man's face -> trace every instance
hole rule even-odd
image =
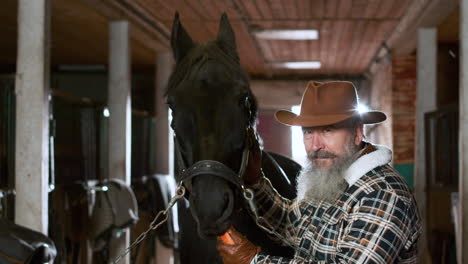
[[[357,147],[360,143],[362,139],[362,125],[360,125],[355,128],[350,128],[351,125],[349,121],[345,121],[331,125],[316,127],[303,127],[304,143],[307,154],[312,163],[313,167],[323,170],[324,169],[328,169],[340,158],[346,155],[346,148],[354,145]]]

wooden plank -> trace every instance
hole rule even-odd
[[[351,16],[349,17],[354,18],[361,18],[363,17],[368,6],[368,0],[354,0],[352,1]]]
[[[335,18],[337,17],[338,1],[339,0],[327,0],[325,3],[324,12],[325,10],[324,18]]]
[[[331,40],[333,36],[333,22],[330,20],[324,20],[321,25],[320,32],[320,40],[319,38],[320,44],[320,58],[322,69],[323,70],[325,70],[332,66],[331,65],[329,59],[329,55],[330,55],[325,47],[329,47],[331,43]]]
[[[368,63],[363,65],[364,68],[365,66],[368,70],[370,66],[370,64],[375,57],[379,56],[379,59],[383,59],[380,57],[385,55],[381,54],[376,55],[377,52],[379,52],[381,47],[385,41],[388,37],[388,36],[395,27],[397,22],[393,21],[383,21],[385,22],[381,22],[377,33],[375,36],[376,41],[378,41],[377,46],[374,53],[373,54],[369,52],[367,55],[368,57],[363,59],[368,61]]]
[[[268,1],[266,0],[257,0],[256,2],[263,19],[274,19],[272,11],[270,7],[270,5]]]
[[[392,1],[382,1],[377,12],[376,18],[381,18],[381,19],[385,18],[389,18],[391,12],[394,5],[398,3],[399,2],[394,0]]]
[[[242,19],[241,16],[237,10],[235,9],[233,4],[231,0],[211,0],[212,4],[212,5],[216,7],[218,11],[218,18],[224,11],[227,14],[230,20],[238,20]]]
[[[266,62],[270,62],[274,60],[274,57],[271,45],[270,45],[269,41],[265,40],[257,40],[258,43],[260,48],[261,48],[264,59]]]
[[[354,56],[350,69],[352,70],[357,69],[361,70],[363,64],[363,58],[365,55],[374,44],[374,35],[378,27],[379,22],[373,21],[367,21],[364,33],[362,37],[363,39],[356,53]]]
[[[257,7],[253,1],[247,0],[233,0],[233,2],[237,3],[237,4],[242,10],[247,17],[246,18],[250,20],[262,19],[262,17]]]
[[[157,0],[153,3],[154,7],[155,13],[158,19],[172,21],[174,17],[175,12],[178,11],[175,5],[169,5],[166,1],[162,0]]]
[[[353,29],[353,36],[349,46],[348,47],[349,52],[345,59],[344,63],[343,64],[348,71],[352,70],[354,63],[356,59],[355,56],[358,52],[362,42],[363,42],[365,34],[366,26],[368,22],[364,20],[354,22]]]
[[[219,19],[218,13],[215,6],[212,4],[211,0],[201,0],[197,1],[187,1],[190,6],[190,8],[194,10],[199,15],[202,20],[214,20]]]
[[[330,67],[332,67],[335,72],[338,66],[339,68],[339,65],[337,65],[338,58],[340,51],[339,49],[342,39],[346,25],[347,25],[346,21],[340,21],[342,20],[338,21],[334,21],[334,24],[333,29],[334,27],[333,37],[331,42],[331,46],[329,46],[329,53],[330,53],[329,57]]]
[[[297,4],[297,0],[291,0],[287,2],[282,2],[283,6],[283,10],[285,10],[285,14],[287,19],[297,19],[298,17]]]
[[[179,13],[180,17],[182,17],[187,20],[201,20],[199,14],[195,13],[193,9],[190,8],[187,4],[186,0],[172,0],[172,6],[174,6]]]
[[[321,33],[319,31],[319,40],[311,40],[307,41],[308,45],[308,49],[309,59],[312,60],[320,60],[320,42],[321,44],[320,40],[322,37]],[[309,28],[313,28],[319,30],[321,27],[321,21],[316,22],[314,21],[309,21],[308,24],[309,24]]]
[[[285,59],[289,61],[302,61],[307,60],[305,56],[304,51],[306,52],[307,51],[303,44],[304,44],[305,41],[297,40],[286,40],[283,49],[287,49],[289,53]],[[304,22],[290,21],[286,23],[285,22],[284,27],[289,29],[300,29],[305,28],[306,22]]]
[[[278,45],[276,40],[267,40],[268,43],[272,52],[272,56],[274,56],[270,59],[273,59],[269,62],[275,62],[280,61],[280,54],[281,50],[279,45]]]
[[[335,72],[340,73],[344,73],[348,72],[348,68],[347,70],[345,63],[350,53],[350,45],[352,42],[355,33],[354,30],[354,26],[356,22],[349,20],[342,22],[344,23],[342,31],[340,35],[339,43],[338,44],[338,50],[336,51],[337,55],[334,64]]]
[[[377,55],[376,54],[380,49],[390,32],[395,26],[397,22],[391,21],[387,21],[383,22],[379,22],[378,28],[374,35],[373,36],[373,45],[369,46],[368,47],[368,52],[363,54],[362,56],[361,65],[356,68],[363,69],[363,71],[365,71],[370,68],[369,67],[371,63],[373,63],[372,59],[376,59],[376,56],[382,56],[380,55],[381,54]],[[379,62],[382,63],[386,63],[384,62]]]
[[[304,0],[310,4],[310,8],[306,9],[309,14],[311,14],[306,18],[323,18],[325,15],[325,1],[327,0],[316,0],[312,1]],[[307,5],[304,5],[304,8],[307,8]]]
[[[230,21],[234,31],[236,34],[238,51],[241,61],[242,67],[252,74],[257,74],[264,73],[264,64],[262,55],[261,50],[257,47],[255,42],[251,36],[248,32],[247,28],[243,22]]]
[[[387,0],[368,0],[368,4],[366,9],[364,13],[363,14],[364,16],[362,17],[367,18],[376,18],[377,16],[377,12],[381,3],[384,1],[389,1]]]
[[[211,24],[209,23],[206,23],[202,21],[198,21],[190,20],[186,21],[185,19],[181,18],[181,22],[184,27],[193,40],[198,43],[204,43],[214,38],[213,34],[211,32],[213,30],[206,26]],[[214,26],[218,24],[215,22],[211,22]]]
[[[302,20],[303,19],[309,19],[310,17],[311,1],[305,0],[297,0],[297,4],[298,14],[297,18]]]
[[[206,41],[211,40],[216,38],[219,30],[219,22],[213,21],[214,20],[211,20],[203,22],[203,26],[201,27],[205,27],[207,32],[207,34],[205,38]],[[234,32],[236,39],[237,39],[238,32]]]
[[[370,23],[372,33],[366,37],[367,41],[362,47],[362,52],[360,56],[360,59],[355,67],[358,71],[364,73],[369,67],[373,60],[375,55],[379,50],[384,41],[378,38],[380,28],[382,27],[382,22]]]
[[[257,43],[259,43],[259,46],[264,56],[264,60],[268,63],[272,61],[276,58],[276,52],[278,52],[274,49],[277,47],[273,45],[272,41],[264,39],[256,39]],[[273,23],[272,21],[268,21],[266,22],[258,23],[262,28],[269,29],[273,27]]]
[[[352,15],[350,14],[353,3],[353,1],[345,0],[340,0],[340,1],[338,4],[338,8],[337,17],[340,18],[348,18]]]
[[[405,13],[406,12],[411,1],[409,0],[396,0],[398,3],[394,5],[389,17],[390,18],[396,19],[400,19]]]
[[[281,19],[287,19],[286,12],[285,14],[284,7],[280,1],[276,0],[269,0],[270,5],[272,10],[273,15],[276,20]]]
[[[314,59],[311,52],[310,45],[313,41],[313,43],[318,43],[318,41],[316,40],[301,40],[300,42],[299,40],[300,49],[300,53],[298,54],[299,60],[302,56],[302,60],[318,60],[318,59],[317,55]],[[298,22],[298,24],[299,28],[308,29],[319,29],[319,22],[315,21],[310,22],[308,21],[304,21],[302,22]]]

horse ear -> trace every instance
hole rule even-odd
[[[179,19],[179,15],[177,11],[174,18],[173,25],[171,35],[171,45],[176,63],[179,63],[192,48],[193,48],[194,44],[191,38],[183,27]]]
[[[229,54],[234,55],[237,59],[238,55],[237,53],[235,35],[228,18],[226,14],[227,13],[223,13],[221,17],[219,29],[217,37],[217,40],[223,50]]]

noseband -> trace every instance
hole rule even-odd
[[[188,191],[191,191],[192,187],[191,181],[194,177],[205,174],[216,176],[225,180],[233,184],[245,192],[244,182],[242,178],[245,172],[249,156],[249,150],[252,145],[249,135],[252,135],[253,131],[250,122],[252,115],[250,102],[248,97],[245,98],[245,106],[248,111],[249,115],[244,142],[244,148],[242,153],[241,164],[238,172],[236,172],[221,162],[214,160],[201,160],[188,167],[187,166],[180,150],[180,145],[177,138],[177,135],[174,135],[174,140],[176,147],[175,152],[179,168],[179,172],[176,176],[176,182],[180,185],[184,185]]]

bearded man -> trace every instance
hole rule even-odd
[[[395,169],[390,166],[392,152],[386,147],[372,144],[363,140],[363,125],[384,122],[386,115],[379,111],[357,112],[358,98],[355,87],[349,82],[334,81],[322,83],[310,82],[303,95],[300,115],[284,110],[276,112],[276,119],[285,125],[302,126],[304,143],[308,158],[308,163],[297,178],[297,198],[293,200],[284,199],[274,189],[269,181],[263,176],[260,168],[261,153],[257,143],[252,151],[244,181],[254,192],[254,200],[262,225],[270,229],[284,244],[291,245],[295,250],[294,259],[289,259],[265,254],[243,236],[233,229],[227,231],[234,243],[226,244],[220,239],[216,244],[225,264],[273,263],[417,263],[417,241],[421,231],[420,217],[414,198],[407,185]]]

